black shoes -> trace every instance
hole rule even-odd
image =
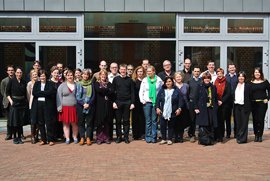
[[[258,137],[258,142],[262,142],[262,137]]]
[[[247,141],[243,141],[237,140],[238,145],[239,144],[243,144],[247,143]]]
[[[12,138],[12,136],[8,135],[7,135],[5,139],[6,140],[11,140]]]
[[[24,144],[24,143],[21,138],[14,138],[13,141],[14,144]]]
[[[259,137],[257,136],[255,136],[254,142],[259,142]]]
[[[129,138],[125,138],[125,143],[128,144],[130,143]]]
[[[122,142],[122,139],[119,137],[117,137],[116,141],[114,142],[118,144]]]

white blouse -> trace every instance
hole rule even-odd
[[[244,89],[245,83],[242,84],[238,83],[235,91],[235,98],[234,103],[237,104],[244,105]]]

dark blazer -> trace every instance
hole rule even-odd
[[[200,113],[196,115],[196,121],[197,125],[204,126],[209,126],[209,120],[207,108],[208,97],[207,92],[203,84],[200,84],[199,86],[197,95],[199,95],[194,102],[194,105],[195,109],[199,109]],[[213,126],[216,127],[217,127],[217,117],[218,101],[216,88],[215,86],[211,84],[212,99],[213,107],[213,116],[212,114],[213,120]]]
[[[41,91],[41,83],[40,81],[36,81],[34,85],[32,95],[33,93],[33,100],[31,110],[31,116],[33,123],[38,123],[38,98],[41,97],[45,97],[45,103],[46,107],[45,116],[46,121],[50,121],[54,120],[55,116],[56,116],[55,113],[57,111],[53,110],[55,109],[56,96],[55,96],[57,91],[53,82],[49,81],[46,81],[44,91]]]
[[[221,102],[222,100],[222,106],[228,108],[226,107],[230,107],[231,105],[231,86],[229,82],[227,80],[225,84],[225,88],[222,98]]]
[[[172,99],[171,101],[172,105],[172,109],[171,118],[176,117],[176,115],[175,113],[178,108],[181,108],[181,110],[184,106],[184,100],[180,93],[179,89],[176,87],[175,86],[174,91],[172,95]],[[159,92],[157,96],[156,104],[156,108],[159,108],[163,113],[163,109],[165,102],[165,90],[163,87]]]
[[[251,89],[251,85],[249,83],[245,83],[244,88],[244,106],[243,104],[244,108],[244,110],[247,114],[248,113],[251,111],[251,99],[252,101],[251,96],[252,98]],[[236,86],[233,92],[233,101],[235,98],[235,94]]]

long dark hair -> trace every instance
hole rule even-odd
[[[174,81],[173,77],[168,76],[168,78],[167,76],[164,80],[164,82],[162,86],[163,89],[167,89],[166,83],[168,79],[169,81],[169,78],[172,82],[172,87],[174,87]]]
[[[252,81],[256,80],[255,79],[255,78],[254,74],[256,70],[258,70],[260,74],[260,78],[261,80],[265,80],[264,77],[264,75],[262,71],[262,68],[258,67],[255,67],[252,75]]]
[[[237,77],[242,76],[245,78],[245,81],[243,82],[246,82],[246,74],[244,71],[240,71],[237,76]]]

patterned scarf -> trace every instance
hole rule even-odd
[[[214,85],[216,86],[217,90],[218,100],[222,100],[222,97],[225,89],[226,81],[226,77],[222,77],[221,79],[217,78],[215,81]]]

